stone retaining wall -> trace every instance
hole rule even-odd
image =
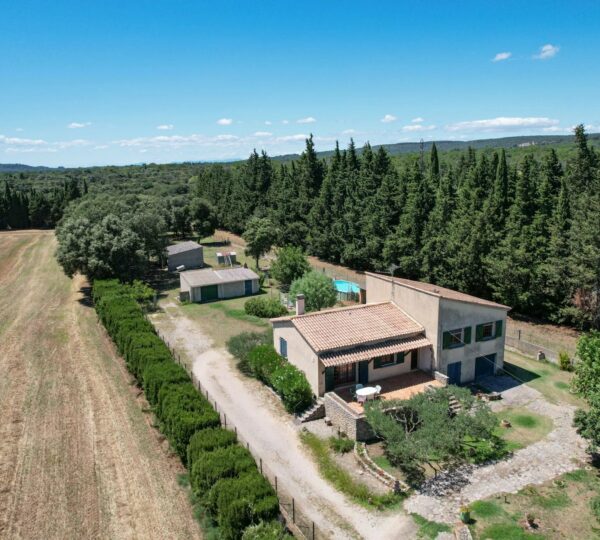
[[[332,391],[324,395],[325,412],[331,423],[348,437],[353,440],[364,441],[374,438],[374,433],[367,421],[363,413],[359,413],[351,409],[342,398]]]

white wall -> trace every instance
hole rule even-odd
[[[316,354],[295,328],[291,321],[281,321],[273,323],[273,343],[277,352],[281,354],[280,347],[280,338],[284,338],[287,342],[287,357],[288,361],[304,372],[313,391],[316,396],[320,396],[324,393],[325,389],[324,377],[323,373],[324,369]]]
[[[475,373],[475,358],[496,353],[496,370],[500,369],[503,365],[507,313],[506,309],[445,299],[442,299],[440,306],[440,314],[441,328],[439,344],[439,371],[447,374],[447,365],[454,362],[461,361],[461,382],[468,382],[474,379]],[[442,335],[444,331],[452,330],[471,326],[471,343],[462,347],[451,349],[442,349]],[[476,326],[483,323],[494,322],[499,320],[503,321],[502,337],[484,341],[476,342]]]

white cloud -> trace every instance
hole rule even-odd
[[[297,122],[299,124],[305,124],[314,123],[317,121],[314,117],[310,116],[307,117],[298,119]]]
[[[276,141],[279,142],[302,141],[308,138],[308,136],[304,134],[297,134],[293,135],[283,136],[277,138]]]
[[[93,148],[96,150],[100,150],[109,148],[109,146],[107,145],[98,145]]]
[[[272,122],[267,120],[267,121],[264,122],[264,124],[269,126],[272,125]]]
[[[282,124],[286,125],[290,123],[289,122],[288,120],[282,120]]]
[[[357,131],[353,129],[347,129],[343,131],[340,133],[343,135],[353,135],[357,133]]]
[[[508,59],[512,56],[512,52],[501,52],[496,54],[492,60],[492,62],[498,62],[503,61]]]
[[[172,124],[163,124],[156,126],[156,129],[159,130],[172,130],[174,129],[174,125]]]
[[[560,51],[560,47],[549,44],[540,47],[540,53],[536,55],[532,58],[537,59],[544,60],[552,58]]]
[[[25,130],[22,128],[16,128],[15,131],[19,132],[23,132]]]
[[[219,135],[215,137],[216,142],[217,141],[234,141],[239,140],[239,137],[234,135],[229,134],[225,134],[223,135]]]
[[[507,131],[523,129],[542,128],[548,128],[559,124],[558,120],[545,117],[496,117],[498,118],[458,122],[445,127],[449,131]]]
[[[416,117],[411,120],[411,123],[420,123],[424,122],[424,118],[420,117]]]
[[[70,129],[80,129],[91,125],[91,122],[72,122],[66,126]]]
[[[436,127],[435,125],[431,125],[427,126],[420,124],[409,124],[402,127],[402,131],[413,132],[430,131],[435,129]]]
[[[233,123],[233,119],[229,118],[222,118],[216,121],[218,122],[215,122],[219,125],[227,126],[232,124]]]
[[[13,146],[43,146],[48,144],[48,142],[42,139],[31,139],[15,137],[7,137],[3,135],[0,135],[0,143],[3,144]]]
[[[74,139],[76,140],[65,141],[61,141],[53,143],[57,148],[61,149],[65,149],[75,147],[87,146],[91,144],[90,141],[83,139]]]
[[[264,131],[258,131],[254,132],[253,136],[258,137],[268,137],[274,135],[270,132]]]
[[[381,122],[385,123],[389,123],[393,122],[397,120],[397,117],[394,116],[390,114],[386,114],[381,120]]]

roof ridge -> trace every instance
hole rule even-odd
[[[348,311],[380,305],[387,304],[394,304],[390,301],[382,301],[380,302],[376,302],[356,305],[350,306],[345,306],[305,313],[300,315],[291,315],[274,318],[270,319],[270,321],[280,321],[300,319],[309,318],[313,316],[323,315],[333,313],[344,311]]]

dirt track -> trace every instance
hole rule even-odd
[[[63,275],[53,257],[56,243],[52,232],[0,233],[0,538],[201,538],[184,490],[177,485],[177,474],[184,471],[177,459],[166,452],[157,432],[152,427],[122,362],[115,354],[92,309],[84,304],[80,289],[87,284],[81,277],[70,280]]]

